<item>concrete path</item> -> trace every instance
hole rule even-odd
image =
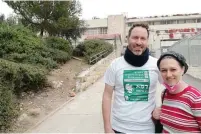
[[[101,107],[102,101],[102,96],[104,88],[103,77],[100,79],[95,83],[89,87],[88,86],[87,90],[79,94],[70,102],[63,106],[60,110],[56,111],[56,112],[30,131],[27,132],[31,133],[82,133],[104,133],[103,126]],[[160,97],[161,89],[165,89],[160,85],[158,83],[158,89],[156,93],[156,98],[161,98]],[[160,106],[161,100],[157,99],[157,105]]]
[[[34,133],[103,133],[103,127],[102,120],[101,107],[102,95],[104,87],[103,78],[101,78],[101,79],[91,86],[85,91],[79,94],[70,102],[54,114],[47,119],[32,130],[29,132]]]
[[[186,74],[186,75],[183,76],[183,80],[190,85],[191,85],[200,90],[201,90],[201,79],[196,78],[191,76],[191,75]]]

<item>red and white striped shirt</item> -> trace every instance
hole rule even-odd
[[[201,91],[193,87],[189,86],[186,88],[181,92],[177,94],[171,94],[167,91],[165,95],[163,103],[162,108],[160,119],[162,124],[163,124],[163,133],[179,133],[183,132],[194,133],[201,133]]]

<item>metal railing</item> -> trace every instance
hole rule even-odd
[[[90,57],[88,62],[89,64],[93,64],[97,62],[101,59],[105,57],[105,55],[106,57],[109,52],[109,50],[105,50],[103,51],[102,51]]]

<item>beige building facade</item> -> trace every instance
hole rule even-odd
[[[150,30],[149,44],[150,50],[155,52],[159,52],[159,53],[167,51],[167,48],[175,43],[181,39],[195,35],[200,32],[201,32],[201,14],[197,13],[193,13],[195,14],[182,14],[159,16],[154,16],[139,18],[136,17],[128,18],[124,15],[110,15],[106,18],[94,18],[90,20],[85,20],[87,25],[87,28],[82,37],[78,42],[90,38],[88,37],[93,37],[108,40],[114,40],[114,38],[109,38],[114,36],[111,35],[120,35],[121,39],[122,45],[126,45],[127,43],[127,38],[128,32],[131,26],[136,23],[145,23],[149,24]]]

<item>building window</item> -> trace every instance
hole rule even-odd
[[[103,27],[99,28],[90,28],[85,31],[84,35],[94,35],[103,34],[107,34],[107,27]]]
[[[160,21],[156,21],[155,20],[154,25],[160,25]]]
[[[200,23],[201,21],[201,19],[197,19],[197,23]]]
[[[186,20],[186,23],[196,23],[196,20],[194,19],[190,19]]]
[[[107,27],[104,27],[102,28],[99,29],[99,34],[107,34]]]
[[[172,24],[171,21],[172,20],[167,20],[167,24]]]
[[[154,25],[154,22],[150,21],[147,23],[150,25]]]
[[[166,24],[166,21],[162,20],[164,21],[160,21],[161,26],[162,25]]]
[[[92,28],[90,32],[92,32],[89,34],[93,35],[97,35],[98,33],[98,29],[97,28],[93,28],[93,30]]]
[[[177,20],[172,20],[172,24],[177,24]]]
[[[186,23],[186,20],[177,20],[177,24],[182,24]]]
[[[128,23],[128,27],[131,27],[133,24],[134,23]]]
[[[161,21],[161,24],[165,25],[166,24],[177,24],[177,20],[167,20],[165,21]]]
[[[99,34],[99,29],[97,28],[90,28],[85,31],[85,35],[95,35]]]

